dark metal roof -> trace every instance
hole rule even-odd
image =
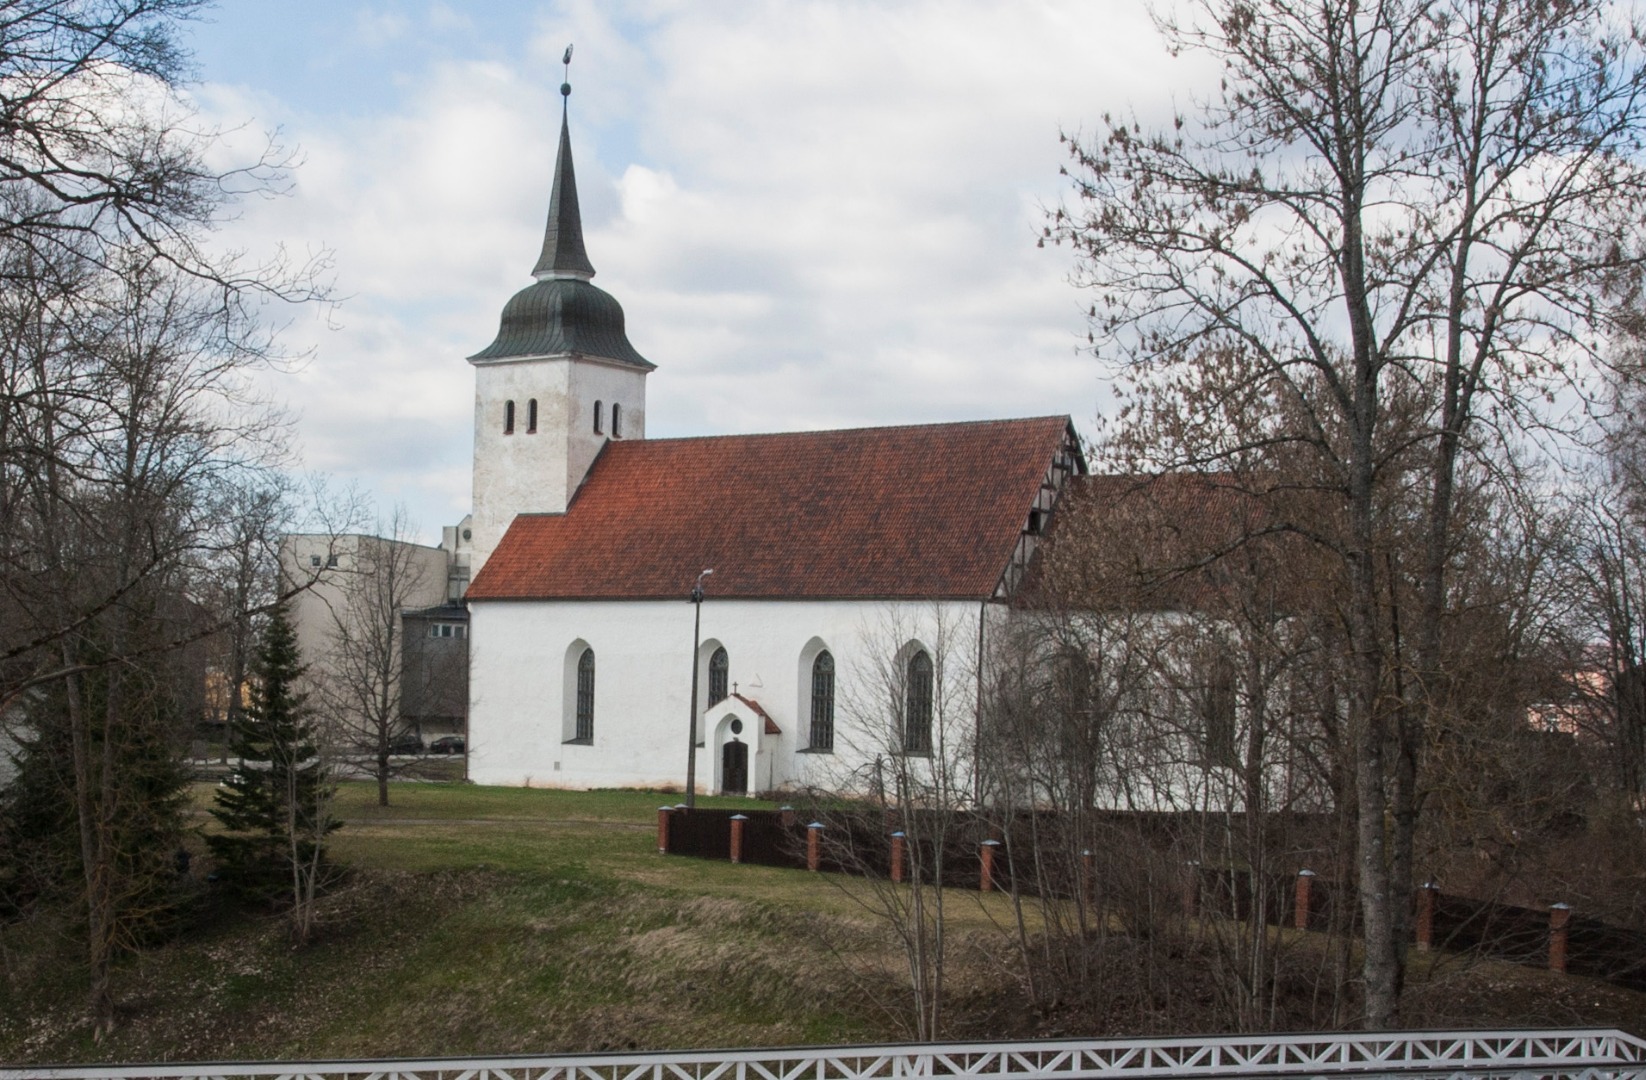
[[[492,344],[469,359],[479,361],[514,357],[574,354],[609,359],[650,371],[656,367],[635,350],[626,337],[624,314],[617,300],[587,281],[573,278],[550,278],[536,282],[517,293],[504,307],[499,334]]]
[[[539,279],[512,297],[503,310],[498,336],[488,347],[469,358],[476,361],[572,354],[606,359],[650,371],[656,367],[636,351],[626,337],[624,313],[618,301],[588,281],[595,273],[584,248],[568,128],[564,113],[549,215],[541,254],[533,273]]]
[[[420,609],[405,609],[402,613],[404,617],[445,621],[464,621],[468,619],[469,613],[466,605],[460,601],[448,601],[439,605]]]
[[[534,276],[567,275],[588,279],[596,274],[584,248],[575,178],[566,116],[564,110],[548,219],[541,253],[533,272]]]

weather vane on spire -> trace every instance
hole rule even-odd
[[[569,97],[571,91],[571,87],[569,81],[569,65],[571,61],[573,52],[573,45],[568,44],[564,52],[562,60],[565,70],[564,80],[560,89],[563,98]]]

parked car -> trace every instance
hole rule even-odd
[[[389,753],[398,755],[422,753],[424,745],[420,737],[414,733],[408,732],[391,736],[388,745]]]
[[[429,747],[429,752],[433,754],[462,754],[466,752],[465,737],[458,735],[449,735],[434,740]]]

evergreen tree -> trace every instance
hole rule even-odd
[[[122,667],[113,723],[99,724],[90,733],[88,767],[107,776],[107,825],[111,846],[119,853],[107,866],[118,899],[103,930],[119,953],[166,936],[175,928],[189,897],[176,862],[186,831],[187,787],[190,777],[181,755],[187,729],[184,708],[174,696],[183,675],[164,660],[148,664],[128,663]],[[62,685],[31,695],[21,716],[18,746],[9,756],[16,775],[0,789],[0,919],[14,917],[38,906],[63,909],[84,905],[84,855],[74,806],[74,760]],[[111,713],[109,670],[95,669],[80,676],[79,688],[85,708],[101,717]]]
[[[270,901],[287,891],[297,906],[304,904],[303,881],[321,861],[324,836],[340,825],[328,813],[331,785],[327,769],[316,751],[312,711],[297,686],[302,671],[295,634],[283,608],[276,608],[261,641],[251,702],[230,731],[230,747],[239,762],[218,790],[212,812],[225,831],[207,838],[223,879],[236,893]]]

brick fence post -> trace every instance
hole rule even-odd
[[[742,863],[745,823],[750,819],[745,815],[737,814],[730,817],[730,862],[737,863]]]
[[[665,805],[658,808],[657,837],[657,846],[659,854],[668,854],[670,847],[670,816],[674,807]]]
[[[1001,845],[999,840],[991,838],[982,842],[981,847],[981,867],[979,887],[981,892],[989,892],[994,890],[994,865],[996,852]]]
[[[1548,957],[1548,966],[1551,971],[1564,974],[1567,970],[1568,928],[1571,912],[1570,906],[1562,901],[1551,906],[1549,918],[1550,931]]]
[[[1305,867],[1299,871],[1296,879],[1294,903],[1294,928],[1300,930],[1308,930],[1312,908],[1312,895],[1315,873]]]
[[[1094,853],[1089,849],[1082,849],[1081,854],[1082,876],[1082,893],[1085,903],[1089,906],[1095,903],[1095,884]]]
[[[891,833],[890,878],[893,883],[903,883],[905,876],[905,834],[902,830]]]
[[[1432,880],[1424,883],[1418,890],[1417,914],[1415,933],[1417,951],[1428,952],[1433,948],[1435,910],[1438,885]]]
[[[794,824],[795,813],[793,807],[789,805],[785,805],[780,808],[780,821],[783,828],[788,829]]]
[[[808,830],[807,849],[807,871],[817,872],[820,868],[820,847],[821,833],[824,828],[823,823],[815,821],[806,826]]]

